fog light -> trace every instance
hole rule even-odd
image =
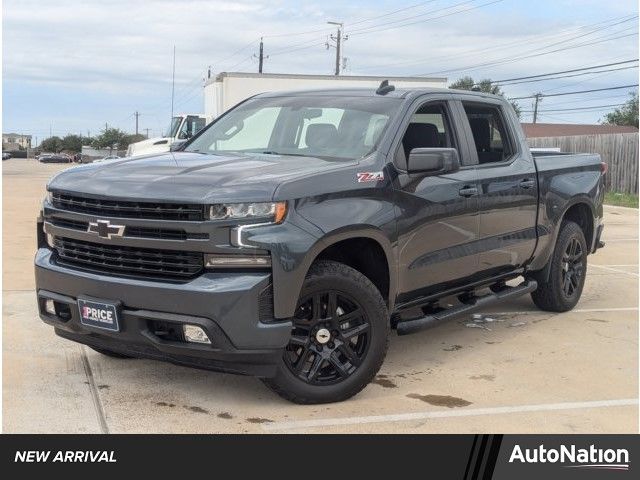
[[[207,335],[201,327],[194,325],[183,325],[185,339],[189,342],[196,343],[210,344],[211,342]]]
[[[44,304],[45,312],[50,315],[56,315],[55,306],[54,301],[50,299],[46,299]]]
[[[267,255],[256,255],[252,256],[244,255],[221,255],[207,254],[205,257],[205,265],[209,268],[257,268],[266,268],[271,266],[271,257]]]

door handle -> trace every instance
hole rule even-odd
[[[519,184],[520,187],[524,189],[528,189],[533,187],[536,185],[535,184],[534,180],[530,179],[523,179]]]
[[[464,197],[469,197],[474,196],[478,194],[478,189],[475,187],[470,186],[466,186],[459,190],[459,195],[463,196]]]

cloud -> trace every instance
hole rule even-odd
[[[389,0],[322,1],[264,0],[161,0],[138,2],[119,0],[47,2],[43,0],[5,0],[3,11],[3,76],[5,83],[5,123],[17,122],[24,129],[43,116],[67,129],[95,128],[106,120],[116,123],[138,108],[159,124],[169,114],[172,50],[176,45],[176,109],[195,110],[202,109],[202,81],[210,64],[214,71],[233,70],[256,71],[257,40],[265,35],[265,72],[331,74],[335,51],[323,48],[331,28],[326,20],[346,21],[346,32],[353,31],[344,45],[352,74],[407,75],[443,71],[515,56],[564,38],[559,34],[614,17],[638,12],[634,1],[620,0],[608,6],[597,0],[576,3],[570,0],[527,2],[508,0],[468,12],[431,21],[427,18],[459,10],[465,6],[444,9],[461,1],[439,0],[386,17],[379,16],[409,6]],[[615,41],[470,71],[476,77],[506,78],[579,67],[637,57],[637,36]],[[62,115],[41,99],[59,95],[77,107],[77,115]],[[588,86],[603,85],[635,77],[632,70],[594,79]],[[537,85],[511,86],[510,95],[530,94]],[[416,24],[382,30],[386,23],[402,19]],[[630,22],[584,39],[594,38],[635,25]],[[378,31],[364,34],[355,30],[375,26]],[[464,74],[465,70],[445,74],[453,80]],[[485,0],[469,1],[467,6],[485,4]],[[349,25],[372,16],[380,18]],[[554,82],[554,88],[571,82]],[[422,15],[440,8],[439,14]],[[288,35],[308,31],[307,35]]]

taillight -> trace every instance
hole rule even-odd
[[[608,164],[605,162],[601,162],[600,165],[601,174],[604,175],[607,173],[608,169]]]

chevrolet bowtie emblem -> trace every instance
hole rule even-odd
[[[95,222],[90,222],[88,227],[87,232],[96,234],[100,237],[110,239],[115,236],[119,237],[123,236],[125,225],[111,225],[109,220],[98,220]]]

